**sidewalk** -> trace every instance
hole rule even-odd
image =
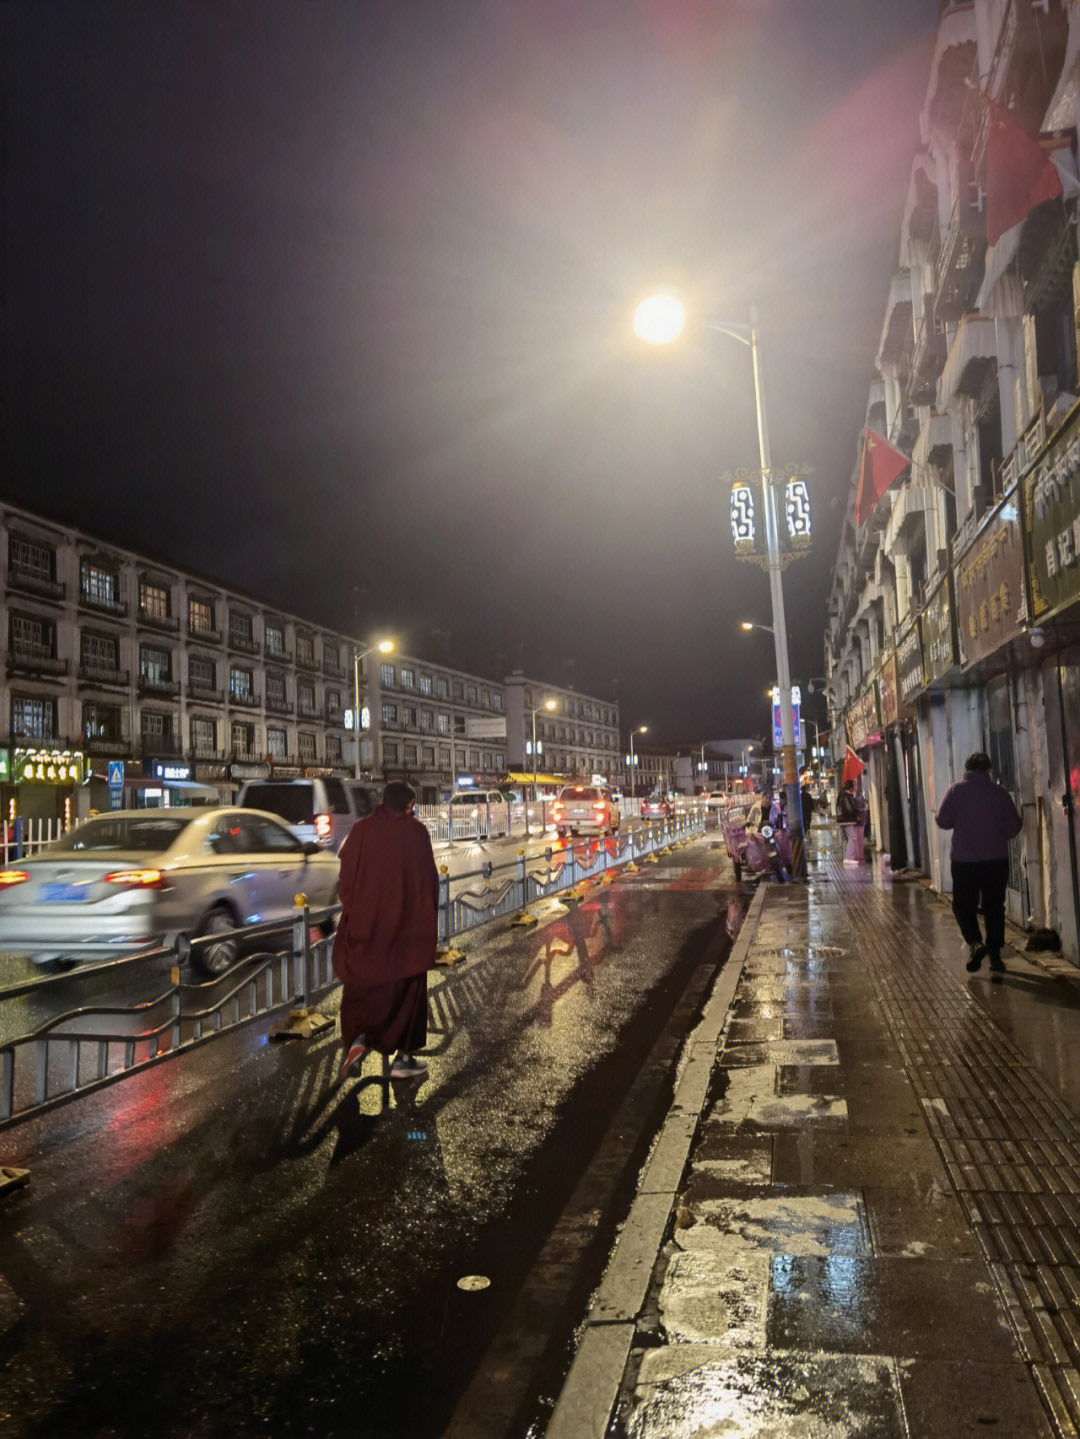
[[[815,827],[806,886],[761,886],[688,1050],[674,1102],[591,1310],[546,1439],[628,1434],[640,1439],[769,1434],[919,1439],[990,1433],[1029,1439],[1080,1432],[1080,973],[1006,949],[1003,980],[965,973],[966,953],[948,908],[917,883],[892,881],[882,864],[844,868],[834,827]]]

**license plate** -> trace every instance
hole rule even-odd
[[[72,902],[85,900],[88,896],[88,886],[72,883],[54,883],[42,885],[41,899],[46,902]]]

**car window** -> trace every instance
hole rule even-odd
[[[595,788],[574,786],[567,786],[560,792],[559,799],[565,801],[591,801],[598,798],[598,792]]]
[[[314,787],[310,782],[286,783],[247,784],[242,792],[242,800],[245,807],[269,811],[291,824],[312,824],[314,819]]]
[[[244,822],[253,852],[270,853],[290,853],[296,855],[302,854],[302,847],[296,836],[283,825],[279,824],[268,818],[252,815],[244,816]]]
[[[328,777],[322,781],[331,813],[346,815],[351,814],[348,798],[344,784],[340,779]]]
[[[77,827],[48,847],[51,852],[114,851],[162,852],[172,845],[193,819],[156,814],[146,816],[102,817],[92,819]]]
[[[364,786],[355,785],[350,787],[357,817],[362,818],[369,816],[378,801],[371,790]]]
[[[221,815],[213,829],[208,833],[206,842],[211,851],[218,855],[235,855],[252,853],[252,836],[248,823],[253,817],[241,811],[231,811]]]

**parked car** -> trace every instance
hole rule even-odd
[[[560,839],[567,835],[617,833],[620,826],[620,812],[609,791],[600,787],[581,785],[568,785],[561,789],[553,805],[553,822]]]
[[[642,819],[669,818],[674,812],[674,804],[664,796],[658,795],[650,795],[642,799],[640,803],[640,813]]]
[[[264,921],[289,919],[297,892],[306,893],[312,908],[322,908],[336,901],[338,859],[314,841],[303,842],[273,814],[227,807],[160,810],[120,810],[92,818],[30,858],[0,871],[0,949],[27,954],[37,963],[105,957],[174,942],[177,936],[212,936]],[[220,974],[234,963],[244,948],[243,937],[227,937],[192,951],[197,964],[208,974]]]
[[[257,809],[274,814],[289,824],[300,840],[316,842],[336,853],[357,819],[365,817],[380,800],[378,787],[359,781],[346,781],[332,776],[287,780],[248,781],[241,788],[237,800],[239,807]]]
[[[509,807],[506,794],[497,790],[476,790],[455,791],[447,802],[451,821],[460,820],[475,822],[479,839],[487,839],[491,833],[500,834],[508,833]]]

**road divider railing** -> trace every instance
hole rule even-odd
[[[0,1130],[206,1044],[253,1021],[292,1010],[290,1021],[278,1033],[283,1038],[312,1032],[297,1021],[338,984],[332,968],[332,943],[340,906],[314,911],[300,894],[291,922],[263,924],[192,939],[181,937],[173,944],[0,989],[0,1003],[62,982],[74,986],[83,976],[155,961],[168,967],[158,992],[133,1004],[77,1006],[0,1045]],[[520,855],[504,865],[487,864],[460,875],[440,874],[439,937],[442,944],[485,923],[527,909],[530,904],[565,892],[580,883],[697,837],[704,831],[704,816],[699,812],[675,816],[611,836],[560,843],[540,856]],[[245,957],[222,975],[195,980],[200,950],[234,940],[242,945]]]

